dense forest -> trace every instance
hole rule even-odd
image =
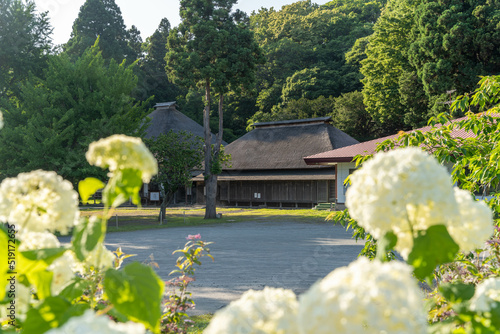
[[[458,95],[473,91],[480,76],[500,74],[500,0],[336,0],[320,5],[304,0],[280,8],[264,8],[250,14],[236,13],[238,25],[251,32],[251,45],[257,44],[259,57],[252,80],[241,90],[228,85],[224,102],[224,141],[231,142],[243,135],[256,122],[325,116],[332,116],[335,126],[361,141],[424,125],[429,117],[448,109],[450,101]],[[51,41],[52,28],[46,14],[38,14],[34,2],[23,0],[0,0],[0,105],[6,126],[0,133],[0,170],[3,177],[38,168],[53,170],[72,181],[100,172],[85,166],[83,155],[89,143],[99,138],[116,133],[141,136],[145,127],[144,119],[156,102],[177,101],[181,111],[202,125],[205,89],[200,86],[178,85],[168,74],[169,37],[179,32],[166,18],[160,22],[156,31],[144,41],[136,27],[126,28],[119,8],[114,0],[86,0],[75,20],[70,39],[63,45],[53,45]],[[218,119],[215,113],[210,121],[212,129],[218,129]],[[212,110],[217,110],[218,99],[212,99]]]

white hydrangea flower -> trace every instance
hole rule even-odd
[[[1,130],[4,126],[4,123],[3,114],[0,110],[0,128]]]
[[[100,270],[106,269],[112,267],[115,259],[115,255],[110,251],[102,244],[98,244],[86,257],[85,261],[85,265],[91,266],[97,269],[102,269]]]
[[[24,232],[26,233],[21,233],[17,236],[21,242],[19,247],[19,251],[24,251],[40,249],[51,248],[56,248],[60,247],[60,243],[56,236],[49,232]]]
[[[51,284],[51,294],[56,295],[60,293],[72,280],[75,276],[74,266],[75,264],[75,259],[72,255],[70,251],[66,251],[63,255],[53,261],[51,265],[46,269],[53,273],[53,276]]]
[[[131,137],[123,135],[114,135],[90,144],[89,149],[86,154],[87,161],[92,165],[98,166],[104,169],[108,167],[111,173],[117,170],[125,169],[129,168],[134,169],[141,170],[143,182],[147,183],[158,171],[157,163],[151,152],[147,148],[140,138]]]
[[[50,172],[39,170],[26,173],[21,173],[15,178],[8,178],[3,181],[0,186],[0,221],[15,224],[18,229],[21,233],[28,232],[41,232],[48,231],[52,232],[59,231],[63,234],[67,234],[69,229],[77,224],[79,219],[78,200],[78,194],[74,191],[71,183],[65,180],[54,172]]]
[[[449,225],[448,230],[453,239],[459,246],[462,251],[467,252],[483,247],[485,243],[494,232],[493,219],[491,209],[483,202],[474,200],[468,191],[455,188],[455,196],[458,206],[460,214],[460,219],[451,220]]]
[[[409,333],[413,334],[426,333],[427,317],[424,307],[423,297],[416,281],[412,276],[412,268],[404,263],[395,261],[383,263],[377,260],[371,262],[366,258],[362,257],[352,263],[347,267],[338,268],[316,283],[305,293],[299,299],[298,325],[301,334],[312,333],[318,334],[343,333],[386,333]]]
[[[298,304],[295,294],[290,290],[266,287],[264,290],[258,291],[250,290],[245,292],[240,299],[232,302],[226,307],[220,311],[216,312],[208,327],[205,329],[204,334],[217,334],[221,333],[230,334],[244,333],[251,334],[298,334],[296,319]]]
[[[457,215],[458,210],[454,195],[452,182],[450,176],[445,167],[439,164],[435,158],[415,147],[407,147],[377,154],[351,175],[351,185],[346,194],[346,205],[351,216],[368,232],[378,240],[391,230],[398,236],[398,242],[395,248],[406,259],[413,246],[413,236],[410,231],[424,230],[433,225],[444,224]]]
[[[52,329],[46,332],[46,334],[86,334],[90,333],[97,334],[142,334],[146,333],[144,325],[132,322],[122,323],[117,323],[113,321],[106,316],[98,316],[93,310],[87,310],[82,316],[70,318],[62,327]]]
[[[470,301],[470,307],[472,311],[483,312],[489,312],[496,302],[498,305],[500,302],[500,277],[495,277],[493,278],[489,278],[479,283],[476,288],[474,295]]]

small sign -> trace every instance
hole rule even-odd
[[[150,200],[153,201],[159,201],[160,199],[160,193],[158,192],[150,192]]]

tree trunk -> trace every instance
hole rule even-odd
[[[215,175],[210,175],[209,178],[205,179],[206,195],[206,204],[205,219],[213,219],[217,218],[216,207],[217,180],[217,176]],[[208,204],[210,203],[211,205]]]
[[[204,173],[206,196],[206,204],[205,219],[216,219],[216,203],[215,199],[216,193],[216,184],[217,180],[214,181],[211,171],[212,165],[212,152],[210,122],[210,107],[211,101],[210,86],[210,82],[208,78],[205,83],[205,107],[203,113],[204,136],[205,144],[204,143],[205,157],[204,162],[205,164],[204,169]],[[214,183],[215,181],[215,192],[214,189]]]
[[[174,193],[175,192],[171,192],[165,193],[165,190],[160,187],[161,188],[160,190],[163,197],[163,200],[160,207],[160,212],[158,217],[158,221],[162,221],[161,217],[163,217],[163,222],[166,223],[166,208],[170,202]]]

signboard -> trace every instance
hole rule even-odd
[[[153,201],[159,201],[160,199],[160,193],[158,192],[150,192],[150,200]]]

